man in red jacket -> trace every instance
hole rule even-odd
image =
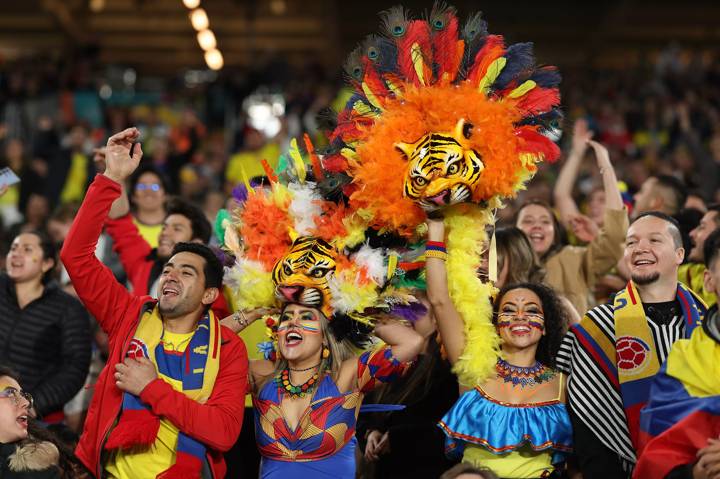
[[[64,244],[61,256],[81,300],[109,336],[109,359],[97,383],[76,455],[96,477],[137,478],[177,478],[224,477],[226,471],[222,453],[230,448],[238,437],[242,425],[248,366],[246,346],[209,311],[221,285],[222,267],[205,245],[180,242],[162,271],[159,287],[159,299],[131,294],[116,282],[112,274],[94,255],[95,246],[111,204],[121,193],[120,185],[137,166],[142,155],[139,143],[130,157],[131,147],[140,134],[136,128],[130,128],[109,138],[106,155],[107,170],[93,181]]]

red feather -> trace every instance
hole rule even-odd
[[[485,43],[476,55],[473,64],[470,69],[467,77],[472,83],[477,84],[485,75],[491,63],[500,57],[504,55],[505,51],[504,38],[499,35],[488,35]]]
[[[365,68],[365,72],[363,82],[371,91],[381,106],[385,106],[385,101],[391,94],[391,93],[381,76],[374,67],[373,63],[366,57],[364,57],[363,61]],[[363,94],[366,95],[366,94],[363,90]]]
[[[521,141],[521,145],[519,149],[519,153],[529,153],[534,155],[541,156],[544,161],[553,162],[559,158],[561,153],[559,147],[551,140],[537,131],[537,126],[528,126],[520,127],[516,129],[516,134]]]
[[[310,138],[306,132],[303,137],[307,152],[310,158],[313,171],[316,181],[320,181],[324,179],[323,169],[319,158],[315,151],[314,147]]]
[[[422,53],[424,62],[426,66],[424,72],[425,80],[428,84],[431,80],[430,75],[431,71],[428,67],[428,62],[431,58],[431,46],[429,26],[424,20],[414,20],[408,23],[407,31],[403,37],[399,38],[397,42],[398,52],[398,65],[401,72],[408,81],[417,85],[421,85],[420,79],[417,75],[413,61],[412,48],[413,44],[418,44]]]
[[[560,101],[560,96],[559,89],[555,88],[545,88],[535,87],[523,96],[518,99],[517,106],[523,113],[523,116],[535,115],[544,113],[549,111],[555,106],[559,105]]]
[[[340,153],[336,153],[331,155],[325,156],[323,159],[323,164],[325,171],[332,173],[336,173],[343,172],[347,171],[348,167],[347,160]]]
[[[453,81],[456,77],[463,52],[461,51],[459,57],[457,44],[458,40],[458,20],[456,16],[450,12],[446,12],[446,25],[442,30],[433,32],[432,39],[433,63],[438,65],[437,81],[443,78],[443,74],[448,74],[448,81]]]

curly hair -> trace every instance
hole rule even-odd
[[[536,358],[540,363],[550,367],[554,367],[557,353],[560,347],[562,339],[567,329],[569,323],[566,312],[558,296],[553,289],[545,285],[537,283],[515,283],[504,286],[497,296],[493,306],[493,324],[497,325],[497,314],[503,298],[510,291],[518,289],[528,289],[537,295],[541,302],[544,315],[545,333],[540,340],[537,347]]]

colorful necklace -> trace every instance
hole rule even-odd
[[[293,385],[290,380],[289,373],[290,373],[289,368],[283,370],[276,376],[275,381],[279,388],[283,389],[288,394],[292,397],[303,397],[307,394],[310,393],[317,384],[319,373],[318,371],[302,385]]]
[[[542,383],[550,381],[557,373],[553,370],[536,361],[533,366],[527,367],[514,366],[499,357],[496,366],[497,372],[497,377],[503,379],[504,383],[511,382],[513,386],[519,385],[524,388],[526,386],[532,387]]]

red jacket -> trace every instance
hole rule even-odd
[[[96,477],[101,477],[104,465],[100,462],[103,444],[121,409],[122,393],[115,385],[114,366],[125,358],[128,344],[136,329],[142,307],[146,303],[156,301],[149,297],[131,294],[115,280],[110,270],[97,259],[94,253],[97,240],[112,203],[121,193],[120,185],[102,175],[98,175],[90,186],[61,251],[61,258],[81,300],[109,337],[109,358],[97,382],[82,434],[75,454]],[[248,369],[247,353],[243,342],[228,328],[221,327],[220,369],[210,399],[204,404],[195,402],[160,379],[153,380],[142,392],[140,397],[156,415],[165,417],[185,433],[202,442],[208,449],[207,458],[214,477],[223,479],[226,469],[222,453],[230,449],[237,439],[242,426]]]
[[[152,282],[159,277],[163,263],[155,257],[155,252],[139,232],[130,214],[116,219],[107,219],[105,223],[106,231],[113,240],[113,248],[119,256],[123,267],[132,286],[133,292],[138,295],[147,295]],[[212,309],[219,318],[224,318],[230,314],[227,302],[222,292],[213,304]],[[153,267],[155,270],[153,275]]]

